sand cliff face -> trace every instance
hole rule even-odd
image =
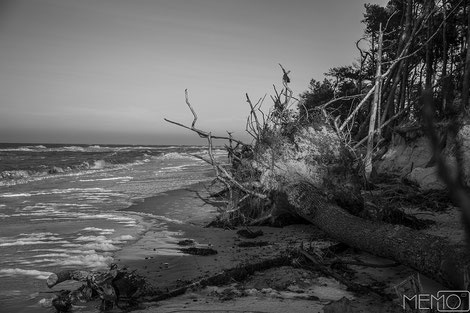
[[[436,161],[433,155],[433,151],[428,139],[420,129],[396,135],[388,150],[376,164],[376,169],[379,174],[386,173],[396,174],[417,184],[423,190],[441,190],[446,188],[446,186],[439,177]],[[457,156],[461,157],[462,164],[461,168],[465,182],[469,187],[470,183],[470,125],[464,125],[459,130],[455,139],[451,136],[450,132],[447,128],[439,129],[440,136],[442,143],[442,153],[454,177],[458,174]],[[457,152],[457,144],[460,145],[460,153]]]

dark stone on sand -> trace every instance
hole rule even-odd
[[[179,241],[177,244],[181,246],[187,246],[194,245],[196,242],[192,239],[186,239]]]
[[[263,233],[261,230],[253,231],[245,229],[243,229],[238,231],[237,230],[237,234],[242,237],[251,239],[256,238],[263,235]]]
[[[217,251],[211,248],[203,248],[195,247],[192,247],[188,248],[182,248],[179,250],[185,253],[193,255],[199,255],[203,256],[214,255],[218,253]]]

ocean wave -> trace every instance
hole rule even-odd
[[[164,159],[196,159],[195,157],[190,154],[186,153],[176,152],[168,152],[170,153],[166,153],[159,158]]]
[[[188,163],[194,163],[189,165],[198,165],[203,161],[186,152],[189,152],[207,157],[207,150],[201,150],[201,146],[196,149],[190,149],[173,146],[169,147],[154,147],[148,146],[130,147],[104,147],[96,145],[85,147],[81,146],[47,147],[42,145],[40,146],[34,146],[36,150],[60,151],[67,150],[75,150],[79,151],[86,150],[121,150],[121,153],[115,151],[111,152],[83,153],[71,156],[66,153],[63,158],[58,154],[38,156],[34,156],[31,162],[36,162],[33,169],[29,164],[25,162],[24,168],[12,169],[5,169],[0,172],[0,186],[12,186],[45,179],[52,177],[57,177],[73,175],[82,175],[99,171],[111,171],[117,169],[148,164],[149,162],[162,160],[167,161],[176,160]],[[222,153],[226,154],[221,150],[213,150],[214,156],[217,157]],[[14,165],[16,154],[12,154],[10,162]],[[33,149],[32,146],[25,146],[15,149]],[[122,149],[129,149],[129,151],[122,152]],[[178,171],[181,169],[175,168],[174,171]],[[32,156],[28,154],[27,160]],[[151,151],[147,148],[154,148]],[[177,149],[181,151],[171,151]],[[42,166],[40,162],[44,162]]]
[[[81,236],[75,239],[75,241],[81,242],[85,243],[81,247],[85,249],[99,251],[111,252],[120,250],[121,248],[116,245],[121,245],[125,243],[130,240],[134,240],[134,237],[131,235],[123,235],[110,239],[103,235],[98,236]]]
[[[49,146],[41,145],[35,145],[13,146],[8,147],[0,148],[0,152],[13,152],[17,151],[36,152],[93,152],[110,151],[114,151],[118,152],[121,151],[144,150],[159,150],[180,149],[182,146],[149,146],[145,145],[139,146],[125,145],[119,146],[109,145],[99,145],[96,144],[92,145],[47,145]],[[196,148],[196,146],[191,148]]]
[[[67,266],[84,267],[96,269],[105,268],[109,268],[109,265],[112,263],[113,259],[110,255],[102,255],[95,253],[93,254],[79,255],[69,256],[66,258],[54,260],[53,265],[63,267]]]
[[[129,181],[134,178],[130,176],[121,176],[117,177],[111,177],[103,178],[85,179],[80,179],[81,182],[85,182],[102,181],[111,181],[118,180],[125,181]]]
[[[1,195],[0,196],[1,197],[7,198],[18,197],[30,197],[33,195],[29,193],[6,193]]]
[[[91,188],[76,188],[56,189],[52,189],[45,191],[32,191],[28,193],[8,193],[0,194],[0,197],[8,198],[17,197],[28,197],[40,195],[66,194],[75,192],[86,193],[95,193],[109,195],[109,191],[105,189],[97,187]],[[28,206],[24,208],[37,209],[35,208],[45,209],[44,204],[39,203],[34,206]],[[66,203],[62,203],[61,206],[85,206],[84,204]]]
[[[32,152],[49,152],[70,151],[78,151],[82,152],[86,150],[86,147],[76,146],[75,145],[59,147],[47,147],[43,145],[28,145],[24,146],[14,147],[1,148],[0,151],[7,152],[23,151]]]
[[[104,160],[100,159],[101,160],[95,160],[93,165],[89,168],[94,169],[101,169],[105,167],[106,166],[106,162]]]
[[[78,164],[62,165],[38,166],[34,169],[28,169],[6,170],[0,172],[0,186],[9,186],[27,183],[31,181],[43,180],[54,176],[82,175],[94,172],[109,171],[122,168],[141,165],[150,162],[154,157],[152,154],[138,153],[140,154],[130,153],[132,154],[117,156],[109,155],[104,158],[100,159],[83,161]]]
[[[28,269],[14,268],[3,268],[5,269],[0,269],[0,277],[11,276],[21,275],[26,276],[32,276],[37,279],[46,279],[53,273],[49,272]]]
[[[35,151],[44,151],[48,148],[43,145],[37,145],[31,146],[27,145],[29,146],[12,147],[8,148],[1,148],[0,151],[12,152],[17,151],[28,151],[26,152]]]
[[[209,158],[209,151],[206,149],[200,149],[189,152],[174,152],[164,153],[162,156],[156,157],[167,160],[176,159],[189,159],[198,161],[202,161],[196,156],[206,157]],[[227,152],[223,149],[215,149],[211,151],[213,156],[218,158],[222,156],[226,156]]]
[[[23,233],[18,236],[18,238],[0,237],[0,247],[19,246],[39,245],[46,244],[50,244],[67,243],[68,241],[63,240],[63,238],[58,237],[58,234],[47,232],[42,233]]]
[[[0,186],[5,186],[21,184],[31,181],[41,180],[47,178],[58,175],[85,174],[91,171],[98,171],[110,169],[110,170],[120,166],[116,164],[108,164],[105,160],[99,159],[101,160],[89,161],[85,161],[77,165],[63,166],[51,166],[47,168],[41,168],[34,170],[7,170],[0,172]],[[129,164],[137,163],[136,161]]]

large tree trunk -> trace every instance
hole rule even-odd
[[[470,263],[470,258],[465,246],[452,244],[444,238],[413,230],[407,227],[382,223],[363,219],[352,215],[338,206],[328,202],[309,184],[301,183],[287,188],[286,192],[295,212],[299,215],[324,231],[337,240],[364,251],[383,257],[395,260],[420,272],[450,288],[468,290],[469,284],[468,276]]]
[[[468,277],[470,262],[470,257],[464,245],[458,246],[441,237],[431,235],[405,227],[368,220],[357,217],[363,208],[363,200],[361,196],[361,182],[353,165],[354,161],[341,139],[328,124],[319,121],[317,125],[299,129],[289,137],[278,134],[276,138],[269,141],[269,145],[262,142],[256,146],[255,161],[250,163],[260,171],[260,183],[265,190],[286,194],[291,207],[287,208],[323,230],[330,236],[351,246],[376,255],[392,259],[409,266],[450,288],[461,289],[468,289]]]

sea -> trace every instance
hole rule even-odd
[[[54,312],[48,303],[52,296],[46,286],[46,279],[51,273],[66,269],[81,269],[98,270],[107,268],[114,260],[116,253],[140,239],[155,223],[163,223],[171,218],[160,214],[165,208],[157,208],[151,213],[140,213],[125,209],[146,198],[213,180],[214,174],[211,166],[193,155],[207,155],[207,148],[199,146],[158,146],[47,144],[8,144],[0,144],[0,311],[11,313]],[[221,149],[215,149],[216,157],[223,158],[225,152]]]

